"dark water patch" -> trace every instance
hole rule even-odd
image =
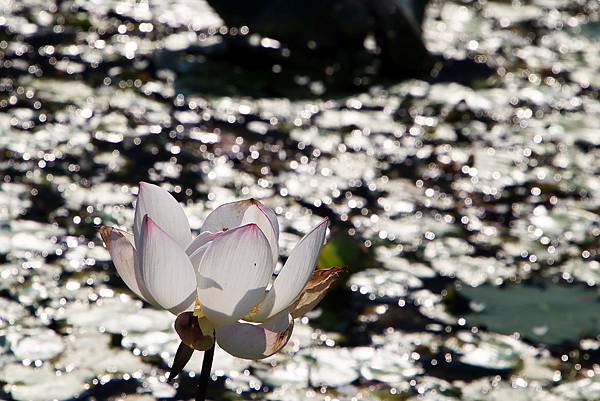
[[[459,360],[459,355],[453,353],[448,350],[441,350],[439,353],[429,355],[421,353],[422,357],[420,360],[420,364],[429,375],[449,381],[456,380],[464,380],[468,382],[476,380],[481,378],[498,376],[506,380],[510,375],[513,369],[496,369],[470,365]]]

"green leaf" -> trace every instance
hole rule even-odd
[[[470,326],[484,326],[489,330],[507,334],[518,332],[526,339],[551,345],[558,345],[564,343],[574,343],[583,337],[597,335],[600,331],[600,297],[596,289],[580,285],[563,286],[548,280],[541,280],[532,283],[511,285],[503,288],[486,285],[478,287],[465,287],[459,290],[459,294],[469,299],[471,307],[475,310],[468,313],[465,317]]]
[[[365,253],[361,247],[360,243],[355,239],[344,234],[337,234],[331,238],[322,250],[317,264],[318,268],[343,267],[355,269],[364,267]]]

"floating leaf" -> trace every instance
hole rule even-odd
[[[574,343],[583,337],[597,335],[600,331],[600,297],[597,290],[578,285],[564,286],[546,280],[533,283],[512,285],[504,288],[485,285],[476,288],[466,287],[460,290],[459,294],[469,299],[473,310],[466,315],[467,322],[474,326],[484,326],[490,330],[507,334],[518,332],[527,339],[551,345],[558,345],[562,343]]]

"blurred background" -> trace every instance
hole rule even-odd
[[[467,400],[600,400],[600,245],[600,180],[600,4],[594,0],[469,1],[355,0],[285,2],[281,0],[0,0],[0,400],[143,400],[192,398],[202,356],[199,352],[173,386],[164,381],[178,343],[170,314],[141,304],[118,277],[96,231],[101,224],[131,228],[137,181],[144,180],[166,187],[183,203],[196,231],[209,210],[232,199],[259,197],[280,215],[283,254],[322,216],[331,218],[330,236],[318,266],[347,266],[350,272],[317,309],[299,322],[285,351],[259,363],[236,359],[217,349],[209,398],[223,400]]]

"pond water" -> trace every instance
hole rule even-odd
[[[131,226],[137,181],[150,181],[168,188],[184,205],[195,231],[212,208],[233,199],[259,197],[280,215],[283,254],[322,216],[331,218],[331,233],[318,265],[349,267],[348,275],[317,309],[301,320],[284,352],[257,363],[236,359],[217,349],[209,396],[213,399],[317,400],[600,400],[600,180],[600,5],[594,0],[442,1],[431,3],[424,25],[425,42],[440,64],[435,77],[397,81],[361,77],[340,88],[286,66],[266,72],[239,67],[234,59],[212,54],[241,33],[221,29],[222,22],[204,1],[39,0],[0,1],[0,400],[139,400],[191,398],[202,358],[198,352],[175,385],[166,384],[165,373],[179,344],[169,314],[141,304],[118,277],[96,231],[100,225]],[[257,48],[274,45],[260,40]]]

